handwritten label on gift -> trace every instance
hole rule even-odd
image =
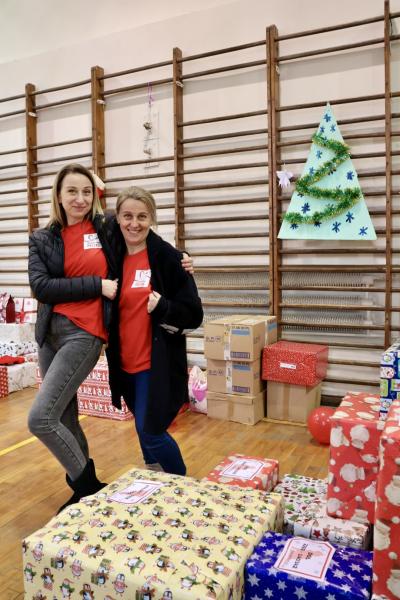
[[[248,480],[252,479],[260,472],[264,465],[264,463],[260,461],[252,459],[237,459],[224,468],[220,473],[221,476],[228,477],[232,477],[240,479]]]
[[[161,488],[164,484],[161,482],[146,480],[135,480],[126,488],[118,491],[111,495],[108,499],[109,500],[125,504],[132,504],[141,503]]]
[[[274,566],[277,569],[292,574],[296,574],[300,576],[318,581],[324,581],[327,570],[334,554],[335,550],[331,544],[327,542],[321,542],[313,540],[306,540],[303,538],[291,538],[286,543]]]

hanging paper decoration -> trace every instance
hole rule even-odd
[[[95,182],[99,198],[101,199],[104,195],[105,188],[105,184],[97,174],[92,171],[91,172],[92,174]]]
[[[357,174],[351,161],[349,148],[344,142],[329,103],[328,102],[317,131],[313,136],[310,152],[301,177],[296,181],[296,188],[292,196],[288,210],[284,217],[278,236],[281,239],[305,239],[376,240],[376,235],[358,180]]]
[[[293,176],[293,173],[289,171],[285,170],[280,170],[282,171],[276,171],[277,176],[279,181],[278,183],[281,188],[285,188],[290,187],[290,180]]]

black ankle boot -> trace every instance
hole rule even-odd
[[[67,483],[74,492],[70,499],[60,507],[56,514],[58,514],[65,508],[70,505],[79,502],[80,499],[84,497],[95,493],[104,488],[107,484],[99,481],[96,475],[95,466],[93,460],[89,458],[89,460],[80,476],[75,480],[73,482],[67,473],[66,478]]]

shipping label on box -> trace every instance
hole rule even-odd
[[[295,475],[285,475],[282,481],[273,490],[283,495],[285,504],[283,533],[313,539],[327,541],[343,546],[359,549],[369,549],[371,534],[371,526],[343,519],[328,516],[326,511],[327,503],[327,481]]]
[[[283,341],[278,342],[265,347],[263,351],[262,368],[262,377],[264,380],[308,386],[313,386],[318,384],[326,375],[328,360],[328,346],[315,344],[311,344]]]
[[[379,420],[380,400],[379,395],[353,392],[348,392],[344,397],[340,405],[331,418],[330,453],[328,488],[328,500],[327,511],[329,515],[343,518],[362,523],[374,523],[377,477],[379,469],[379,442],[384,425],[384,421]]]
[[[400,401],[394,400],[391,406],[380,441],[380,468],[378,476],[374,535],[373,590],[377,597],[385,597],[391,600],[400,597],[399,559],[400,555]]]
[[[276,516],[283,511],[282,496],[253,489],[233,488],[209,482],[200,482],[190,478],[142,470],[132,470],[98,493],[83,499],[77,504],[68,507],[40,530],[26,538],[23,543],[23,567],[26,598],[112,598],[122,597],[128,600],[162,599],[186,600],[193,598],[228,600],[241,600],[244,583],[244,565],[266,529],[270,530],[281,524]]]
[[[277,332],[276,317],[268,316],[234,315],[229,315],[204,324],[204,353],[207,358],[218,360],[227,360],[251,362],[258,360],[260,356],[265,343],[271,343],[276,340]]]
[[[306,423],[308,415],[312,410],[320,405],[321,393],[321,384],[311,387],[268,381],[267,384],[267,394],[266,398],[267,412],[267,417],[271,419],[301,423]]]
[[[391,405],[394,400],[400,399],[400,340],[396,340],[381,356],[380,378],[380,392],[381,402],[380,415],[381,419],[385,420]]]
[[[348,598],[355,600],[367,600],[371,593],[372,567],[372,553],[364,550],[356,550],[332,545],[326,542],[293,538],[272,531],[265,534],[248,561],[245,570],[245,591],[244,595],[245,599],[256,598],[288,599],[298,600],[302,598],[312,600],[344,600]],[[328,549],[333,549],[333,555]],[[289,542],[291,546],[288,551]]]
[[[260,377],[260,359],[253,362],[220,361],[212,359],[207,359],[207,386],[208,390],[216,392],[233,394],[247,394],[254,395],[260,392],[264,385]]]
[[[262,489],[266,491],[272,490],[275,486],[278,480],[279,472],[279,464],[276,460],[267,458],[248,456],[241,454],[233,454],[222,460],[204,479],[220,483],[224,483],[232,485],[237,485],[241,487],[251,487],[255,489]]]
[[[215,392],[207,391],[207,413],[210,418],[214,418],[228,420],[245,424],[254,425],[264,417],[264,401],[265,391],[263,390],[255,396],[232,394],[226,394]]]

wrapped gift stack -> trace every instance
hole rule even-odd
[[[34,325],[30,324],[21,324],[0,322],[0,398],[4,397],[13,392],[28,387],[35,386],[36,382],[37,345],[34,339]]]
[[[94,416],[118,420],[129,420],[134,417],[127,407],[122,397],[121,400],[121,410],[116,409],[111,402],[111,393],[108,382],[108,368],[106,360],[101,357],[92,371],[77,390],[79,414]],[[37,379],[40,386],[42,380],[38,368],[37,373]]]
[[[267,381],[267,417],[274,420],[306,423],[309,412],[320,404],[321,392],[321,382],[326,375],[328,360],[328,347],[324,345],[309,344],[285,341],[280,341],[264,347],[262,363],[262,379]]]
[[[276,317],[241,315],[230,315],[207,323],[204,327],[204,353],[207,360],[207,410],[210,417],[240,422],[247,424],[256,424],[264,415],[264,385],[260,377],[261,355],[264,345],[273,343],[277,338]]]
[[[96,494],[68,507],[40,530],[26,538],[23,543],[23,558],[24,580],[26,598],[65,598],[114,598],[122,596],[131,599],[161,598],[179,600],[191,598],[205,598],[241,600],[244,588],[244,566],[264,532],[282,526],[277,514],[282,514],[282,499],[280,495],[259,490],[236,487],[227,492],[226,486],[211,482],[200,482],[190,478],[139,470],[132,470]]]

